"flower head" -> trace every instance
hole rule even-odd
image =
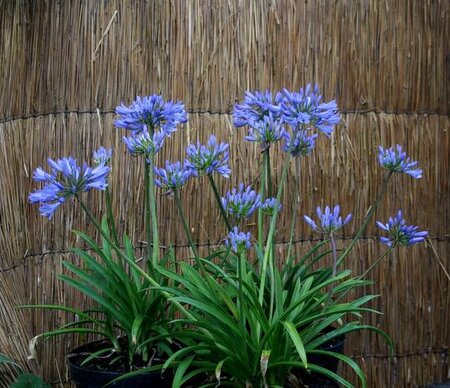
[[[250,126],[248,134],[245,138],[247,141],[260,143],[263,150],[265,150],[269,148],[271,144],[276,142],[286,137],[287,133],[281,121],[275,118],[272,112],[270,112],[266,115],[260,120],[251,122],[249,125]]]
[[[108,164],[112,156],[112,149],[107,149],[102,146],[98,150],[94,151],[93,155],[93,159],[94,163],[96,166],[100,165],[104,165]]]
[[[351,213],[347,215],[343,221],[342,218],[339,214],[340,212],[340,208],[337,204],[332,211],[330,207],[326,206],[324,212],[319,206],[317,209],[317,215],[320,222],[320,227],[309,217],[305,215],[304,218],[307,223],[316,231],[327,233],[331,233],[341,228],[351,220],[352,216]]]
[[[407,225],[405,220],[403,218],[402,213],[399,209],[395,217],[390,217],[388,222],[384,224],[378,221],[376,222],[378,227],[387,232],[388,232],[389,237],[381,237],[380,241],[390,247],[398,245],[401,246],[408,246],[424,241],[425,237],[428,235],[428,231],[419,231],[417,226]]]
[[[268,198],[263,202],[261,203],[260,207],[263,211],[265,213],[270,216],[274,215],[275,210],[280,211],[282,207],[281,203],[275,198]]]
[[[151,155],[155,155],[162,148],[166,135],[162,132],[157,132],[152,135],[146,130],[142,131],[142,132],[133,134],[128,137],[123,136],[123,140],[126,145],[128,150],[132,156],[136,156],[143,155],[147,158]]]
[[[384,149],[384,148],[380,146],[379,149],[378,159],[381,166],[393,172],[402,173],[407,174],[416,179],[422,178],[422,170],[414,167],[418,166],[418,161],[411,161],[409,157],[407,157],[405,152],[402,151],[402,147],[397,144],[396,148],[392,147],[388,149]]]
[[[329,137],[333,131],[333,127],[340,122],[340,119],[336,102],[334,100],[327,103],[322,103],[322,97],[319,93],[319,90],[317,85],[312,89],[309,83],[305,89],[301,88],[299,92],[290,92],[285,89],[282,91],[281,106],[283,121],[295,128],[316,128]]]
[[[232,251],[237,254],[247,251],[251,248],[251,234],[249,233],[240,232],[236,226],[229,232],[225,241],[225,245],[228,247],[231,247]]]
[[[187,122],[187,115],[184,106],[181,102],[165,102],[160,95],[150,95],[152,96],[139,97],[128,107],[123,104],[116,107],[116,113],[121,116],[115,122],[115,126],[119,128],[124,128],[138,133],[142,131],[150,129],[150,133],[161,129],[167,136],[175,131],[178,124]]]
[[[167,194],[172,194],[186,184],[187,180],[196,173],[195,172],[186,168],[186,167],[181,165],[179,161],[172,163],[166,160],[165,168],[154,168],[154,172],[158,178],[155,179],[155,184],[162,189],[167,191]]]
[[[221,199],[223,207],[228,216],[232,217],[234,220],[239,221],[246,219],[251,216],[254,211],[261,205],[261,195],[256,193],[249,185],[244,190],[244,186],[241,182],[237,188],[233,188],[231,192],[227,192],[226,196]]]
[[[306,156],[311,153],[314,148],[315,144],[315,139],[319,136],[316,134],[308,135],[308,131],[299,129],[294,131],[294,137],[292,138],[290,134],[287,134],[283,148],[284,152],[290,152],[294,157],[299,156]]]
[[[33,174],[33,179],[37,182],[45,183],[42,189],[33,192],[29,194],[29,201],[32,203],[40,203],[39,208],[41,215],[51,218],[57,208],[69,198],[82,192],[86,192],[92,189],[105,190],[107,186],[106,178],[110,170],[108,166],[101,164],[94,168],[89,167],[84,163],[82,167],[78,165],[75,159],[71,157],[56,160],[48,159],[48,163],[52,169],[50,173],[45,171],[40,167],[35,170]]]
[[[215,136],[211,135],[208,141],[207,145],[200,145],[199,141],[196,145],[190,144],[186,149],[187,157],[185,164],[186,168],[194,171],[199,175],[205,174],[210,175],[216,172],[226,178],[228,178],[231,172],[231,170],[228,164],[229,155],[228,148],[229,150],[229,145],[225,143],[218,144]]]
[[[274,119],[277,120],[280,114],[280,108],[275,100],[275,103],[270,91],[266,90],[265,92],[256,91],[252,93],[246,90],[243,102],[235,105],[233,115],[233,122],[236,127],[241,127],[246,125],[253,126],[255,122],[263,121],[265,116],[273,115]],[[276,98],[277,101],[278,96]]]

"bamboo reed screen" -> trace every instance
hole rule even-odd
[[[380,338],[369,333],[348,336],[346,351],[362,365],[372,387],[413,387],[449,378],[450,312],[450,257],[450,183],[450,1],[400,0],[293,0],[53,1],[0,0],[0,307],[0,350],[34,370],[41,371],[49,382],[65,381],[64,353],[77,344],[77,338],[56,338],[39,347],[40,366],[27,360],[29,339],[68,320],[66,314],[16,309],[18,305],[33,303],[64,303],[85,306],[85,301],[55,278],[62,270],[61,259],[77,262],[67,249],[77,242],[70,230],[87,227],[79,207],[66,202],[51,222],[39,216],[37,208],[27,203],[27,195],[35,186],[30,179],[34,168],[45,164],[46,158],[73,155],[80,160],[87,159],[98,145],[114,146],[111,186],[121,230],[127,230],[139,250],[143,236],[143,217],[138,205],[143,201],[139,167],[134,164],[121,141],[122,132],[113,128],[114,108],[122,101],[128,104],[137,96],[161,92],[166,99],[182,99],[189,112],[189,123],[180,128],[159,157],[159,162],[183,158],[186,145],[215,133],[220,140],[231,142],[232,179],[219,181],[222,192],[242,180],[249,184],[258,180],[259,149],[243,141],[245,130],[232,128],[232,106],[248,90],[297,89],[309,82],[318,83],[326,101],[336,97],[343,117],[331,140],[321,139],[313,154],[301,162],[301,214],[312,214],[317,205],[340,203],[344,211],[354,213],[354,220],[339,238],[340,247],[351,237],[376,195],[384,173],[376,164],[377,145],[402,144],[424,170],[424,178],[416,182],[406,176],[397,176],[375,218],[383,220],[401,207],[407,220],[430,231],[430,239],[421,246],[396,251],[371,274],[376,283],[367,290],[382,295],[374,305],[385,315],[367,317],[367,322],[386,330],[395,342],[395,356],[389,361],[387,348]],[[206,184],[191,183],[184,189],[184,199],[195,239],[206,248],[218,243],[224,234],[217,212],[206,204],[213,201]],[[181,253],[186,246],[172,201],[158,197],[162,243],[174,242]],[[362,273],[381,251],[377,230],[370,226],[348,262],[355,274]],[[301,252],[317,238],[300,219],[296,228],[296,251]],[[277,239],[278,256],[282,259],[288,234],[288,217],[282,217]],[[102,197],[94,194],[85,198],[97,214],[102,206]],[[289,188],[283,198],[287,212],[293,199]],[[274,155],[274,174],[279,175],[279,156]],[[348,371],[342,371],[355,383],[355,377]],[[3,370],[6,377],[14,372]]]

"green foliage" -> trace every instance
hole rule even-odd
[[[16,380],[11,384],[11,388],[50,388],[50,385],[46,384],[42,379],[42,378],[33,374],[25,372],[20,364],[17,363],[4,354],[0,353],[0,364],[11,365],[19,371],[19,374]]]
[[[66,261],[62,263],[72,276],[62,274],[58,277],[68,285],[77,290],[96,303],[95,309],[80,311],[68,307],[53,305],[44,305],[22,306],[29,308],[41,308],[51,310],[58,310],[73,313],[78,318],[56,330],[44,333],[42,337],[73,333],[84,334],[89,333],[98,334],[108,339],[111,346],[102,350],[100,354],[94,354],[88,357],[84,363],[91,361],[103,353],[113,350],[118,355],[115,361],[119,361],[127,366],[130,371],[137,366],[147,365],[153,354],[153,348],[165,347],[167,333],[167,313],[165,307],[165,300],[160,291],[151,287],[155,285],[141,275],[131,242],[127,236],[124,237],[124,248],[120,256],[112,247],[107,220],[104,216],[101,227],[103,237],[101,246],[83,232],[74,232],[87,244],[89,251],[73,247],[72,251],[82,260],[82,265],[74,265]],[[117,336],[121,333],[126,339],[125,343],[119,342]],[[161,260],[161,265],[165,264],[171,254],[171,252]],[[165,280],[160,278],[161,285],[165,284]]]
[[[50,388],[50,385],[44,382],[40,377],[33,374],[27,373],[22,373],[17,379],[11,386],[11,388]]]
[[[214,264],[210,257],[202,261],[209,271],[205,274],[186,264],[181,264],[181,274],[161,268],[160,272],[173,281],[173,286],[164,288],[171,296],[170,300],[188,306],[189,314],[175,321],[186,328],[176,337],[184,346],[168,359],[164,367],[175,366],[180,383],[184,383],[191,377],[205,373],[218,379],[222,384],[234,386],[282,386],[292,368],[307,369],[324,374],[347,387],[352,386],[349,382],[317,365],[307,362],[310,354],[325,354],[337,358],[352,368],[360,378],[362,386],[366,386],[365,377],[358,365],[346,356],[321,350],[321,345],[341,335],[364,329],[373,330],[386,336],[377,329],[360,323],[361,312],[375,312],[366,306],[375,296],[368,295],[345,303],[334,302],[348,289],[361,286],[365,283],[350,277],[350,271],[342,271],[333,276],[324,276],[323,271],[311,272],[297,278],[294,285],[291,276],[284,282],[279,270],[274,267],[267,286],[264,290],[264,301],[261,306],[258,299],[258,274],[248,269],[240,282],[236,271],[225,270]],[[249,268],[246,256],[235,257],[235,260],[246,260],[246,268]],[[324,329],[331,326],[332,330],[324,334]],[[185,366],[189,360],[189,370]],[[305,268],[296,268],[297,272]]]

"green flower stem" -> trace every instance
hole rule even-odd
[[[109,186],[106,189],[106,198],[107,216],[108,224],[111,233],[117,246],[119,246],[119,243],[114,219],[112,209],[112,204]]]
[[[238,289],[239,295],[239,315],[242,334],[242,338],[246,338],[245,312],[244,306],[243,289],[243,285],[245,269],[246,257],[245,252],[240,252],[237,264],[238,268],[239,290]]]
[[[363,223],[350,244],[344,251],[340,257],[338,261],[337,265],[340,265],[343,261],[349,254],[358,241],[368,224],[374,214],[380,203],[382,198],[385,193],[387,189],[388,183],[390,179],[393,174],[393,171],[389,171],[389,172],[385,177],[382,184],[381,188],[376,199],[374,203],[369,210]]]
[[[332,231],[329,235],[331,247],[332,249],[332,257],[333,261],[332,274],[333,278],[336,274],[337,270],[337,253],[335,240]]]
[[[154,155],[152,154],[150,158],[149,175],[149,196],[151,215],[153,246],[152,251],[152,261],[153,269],[157,267],[159,263],[159,245],[158,226],[156,208],[155,184],[154,181]]]
[[[394,243],[392,246],[385,250],[385,252],[377,258],[363,274],[359,275],[356,279],[356,280],[360,280],[364,278],[380,263],[382,259],[388,255],[393,249],[396,245]],[[347,290],[337,298],[336,303],[343,299],[353,288]]]
[[[184,229],[191,249],[194,256],[197,258],[199,257],[198,251],[196,245],[194,244],[192,234],[187,223],[184,211],[180,199],[178,190],[175,190],[174,195],[175,200],[176,204],[182,223]]]
[[[265,158],[265,167],[267,183],[267,192],[268,197],[272,197],[272,193],[273,191],[271,173],[270,160],[269,147],[265,152],[265,153],[267,156]]]
[[[292,264],[293,258],[291,257],[291,253],[296,223],[297,219],[297,215],[300,204],[300,184],[301,162],[298,156],[295,160],[295,166],[296,168],[294,178],[294,184],[295,188],[294,193],[294,202],[292,208],[292,220],[290,230],[289,238],[288,249],[286,257],[287,259],[286,266],[287,274]]]
[[[265,198],[266,184],[267,170],[265,167],[267,163],[269,156],[269,149],[266,149],[263,153],[263,162],[261,166],[261,171],[260,192],[261,198]],[[264,244],[264,234],[263,211],[260,206],[258,209],[257,219],[258,237],[258,245],[261,250]]]
[[[207,174],[210,183],[216,200],[221,214],[227,228],[229,232],[230,230],[231,232],[232,228],[230,224],[224,208],[223,207],[221,200],[221,198],[214,180],[212,176],[213,175]]]
[[[356,279],[362,279],[366,277],[381,261],[385,256],[387,256],[390,251],[392,251],[395,245],[394,243],[392,246],[387,249],[383,253],[377,260],[373,262],[367,270]]]
[[[276,207],[272,216],[270,224],[268,236],[266,244],[266,248],[264,254],[263,263],[261,273],[261,280],[259,290],[259,302],[262,306],[263,303],[264,291],[269,261],[271,266],[273,265],[273,252],[272,248],[274,237],[277,217],[280,209]],[[279,203],[280,201],[282,192],[286,181],[289,164],[290,160],[290,156],[287,156],[285,160],[282,172],[282,175],[276,198]]]
[[[144,158],[144,175],[145,197],[145,228],[146,232],[147,252],[147,262],[151,269],[153,268],[152,261],[152,229],[151,218],[150,195],[149,170],[150,170],[149,165]]]

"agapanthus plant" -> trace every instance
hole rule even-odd
[[[315,362],[312,356],[322,355],[340,360],[356,372],[363,387],[368,386],[361,368],[349,357],[326,349],[332,339],[360,330],[371,330],[381,335],[392,345],[388,336],[376,327],[363,324],[363,312],[375,312],[366,305],[376,296],[365,295],[342,301],[352,291],[367,284],[366,276],[395,246],[408,246],[422,241],[428,233],[407,225],[400,212],[386,224],[377,223],[389,235],[381,239],[389,248],[361,275],[353,275],[343,264],[371,220],[394,173],[403,172],[417,179],[422,174],[400,149],[380,150],[379,162],[388,172],[377,197],[346,249],[337,250],[335,238],[339,230],[349,223],[351,215],[341,216],[339,205],[317,209],[317,220],[305,215],[305,220],[322,238],[301,258],[292,253],[293,240],[300,199],[300,160],[310,154],[320,133],[330,136],[340,119],[336,102],[323,103],[317,87],[309,86],[296,92],[284,90],[273,97],[271,92],[247,92],[242,103],[235,105],[233,120],[236,127],[248,126],[247,140],[261,144],[263,152],[258,190],[242,183],[223,195],[215,180],[215,176],[227,178],[231,175],[229,144],[219,143],[213,134],[205,145],[198,143],[187,146],[185,163],[166,161],[164,168],[155,167],[155,156],[177,125],[187,120],[182,103],[165,102],[160,96],[139,97],[129,107],[122,105],[115,109],[119,116],[114,125],[132,132],[123,140],[129,151],[144,163],[144,208],[146,253],[139,266],[131,240],[125,235],[119,238],[115,224],[106,178],[109,171],[111,152],[101,148],[94,155],[95,168],[79,167],[73,158],[50,161],[51,173],[38,168],[33,177],[45,186],[30,195],[30,202],[41,204],[41,214],[49,216],[68,198],[75,197],[100,235],[101,243],[77,231],[90,250],[73,249],[83,262],[81,269],[70,263],[64,264],[72,276],[62,275],[61,279],[94,300],[98,306],[94,310],[82,311],[60,306],[40,306],[76,313],[80,319],[45,336],[75,332],[100,334],[109,339],[110,346],[98,353],[87,356],[86,363],[110,353],[119,354],[133,375],[154,370],[174,369],[173,388],[190,382],[196,386],[243,386],[250,387],[289,386],[292,378],[302,385],[321,374],[347,387],[352,385],[341,376]],[[208,178],[226,228],[220,243],[204,257],[183,210],[182,189],[188,178]],[[161,257],[155,185],[174,198],[191,253],[186,260],[177,259],[171,249],[169,256]],[[278,220],[291,162],[295,163],[294,185],[290,232],[287,253],[275,246]],[[83,202],[79,194],[94,188],[107,191],[107,216],[98,221]],[[284,140],[279,181],[273,182],[270,154],[280,140]],[[157,364],[153,355],[166,352],[166,359]],[[125,334],[126,352],[117,337],[118,332]],[[257,218],[255,231],[248,230],[254,222],[249,220],[256,212]],[[332,265],[325,259],[332,254]]]

